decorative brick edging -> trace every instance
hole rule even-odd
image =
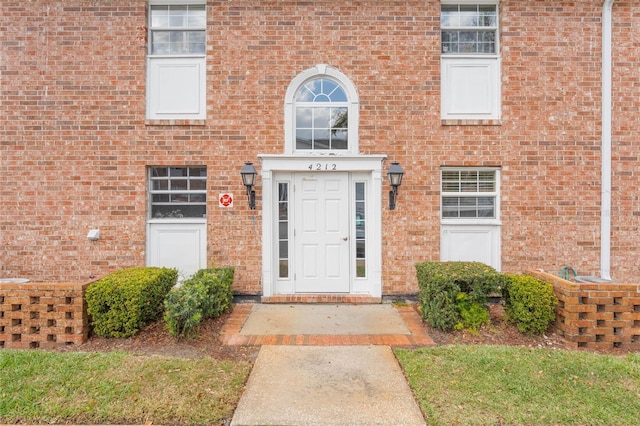
[[[236,304],[221,331],[220,339],[223,344],[234,346],[288,345],[313,346],[333,346],[384,345],[394,347],[410,347],[431,346],[435,344],[426,332],[419,315],[413,306],[394,306],[412,333],[408,335],[241,335],[240,332],[253,308],[253,304]]]
[[[616,348],[634,350],[640,350],[640,284],[596,283],[574,283],[544,272],[531,270],[527,273],[545,281],[552,283],[559,302],[556,312],[556,319],[555,326],[559,335],[563,336],[568,347],[610,350]]]
[[[84,296],[85,289],[91,283],[66,283],[30,282],[28,283],[0,283],[0,347],[20,349],[39,348],[54,348],[59,346],[84,343],[87,339],[89,331],[88,318]]]

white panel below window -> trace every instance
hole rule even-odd
[[[206,222],[197,223],[193,221],[186,220],[184,224],[174,221],[168,221],[164,224],[160,221],[148,224],[147,247],[147,266],[167,267],[179,269],[179,282],[189,277],[199,270],[206,267]]]
[[[456,58],[442,57],[442,88],[441,92],[442,102],[442,119],[500,119],[500,70],[498,58]]]
[[[475,261],[484,263],[499,271],[501,267],[501,249],[500,226],[494,225],[442,225],[441,232],[441,261]]]
[[[148,119],[204,119],[206,115],[206,67],[205,58],[150,58],[148,67]]]

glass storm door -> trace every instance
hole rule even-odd
[[[295,211],[294,236],[294,255],[295,293],[348,293],[350,289],[349,273],[350,269],[349,190],[349,180],[348,173],[333,172],[329,173],[296,174],[295,178],[294,207]]]

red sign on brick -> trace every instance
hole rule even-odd
[[[229,193],[224,193],[219,195],[219,206],[222,207],[233,207],[233,195]]]

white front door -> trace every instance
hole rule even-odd
[[[349,177],[348,173],[301,173],[295,175],[293,239],[294,249],[294,287],[296,293],[348,293],[350,289],[350,238]]]

